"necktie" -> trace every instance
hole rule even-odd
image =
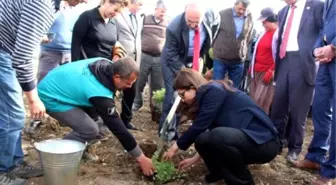
[[[192,69],[196,70],[197,72],[199,69],[199,64],[200,48],[200,30],[198,26],[195,30],[194,38],[193,53],[193,65]]]
[[[136,32],[137,29],[137,25],[136,18],[134,14],[130,14],[130,16],[133,28]]]
[[[290,16],[287,21],[287,24],[283,37],[280,49],[280,59],[284,58],[286,54],[286,51],[289,37],[290,33],[290,31],[292,24],[294,16],[294,11],[296,7],[297,6],[293,5],[291,7],[291,11]]]

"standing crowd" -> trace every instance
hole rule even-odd
[[[332,185],[336,177],[335,135],[336,85],[336,0],[284,0],[288,4],[277,13],[267,6],[257,15],[252,15],[249,10],[250,0],[236,0],[233,6],[218,12],[204,9],[197,2],[188,2],[183,13],[171,18],[166,17],[167,1],[158,0],[152,15],[140,14],[143,0],[102,0],[99,6],[83,12],[74,11],[73,7],[89,0],[1,0],[0,8],[0,185],[23,185],[28,178],[44,175],[42,169],[29,165],[24,159],[21,134],[26,120],[22,94],[26,96],[30,112],[31,126],[25,132],[33,132],[46,113],[73,130],[63,138],[88,143],[88,147],[99,147],[100,141],[106,138],[106,127],[114,134],[128,153],[135,158],[144,174],[148,176],[153,175],[155,170],[150,158],[145,156],[130,130],[139,130],[132,122],[133,114],[143,106],[143,93],[145,86],[149,84],[151,112],[158,109],[152,99],[153,92],[165,88],[165,93],[159,125],[160,131],[177,96],[182,99],[168,129],[169,134],[163,139],[176,141],[162,157],[169,161],[178,150],[186,150],[194,143],[197,152],[194,156],[180,162],[180,168],[190,167],[202,158],[209,171],[204,180],[206,184],[223,180],[230,185],[251,185],[255,183],[247,165],[269,163],[287,146],[287,161],[296,168],[319,170],[321,175],[311,183],[315,185]],[[300,161],[307,117],[311,109],[314,134],[304,159]],[[33,52],[39,44],[41,48],[36,82],[33,63]],[[182,136],[177,135],[178,126],[185,120],[192,120],[192,124]],[[253,16],[257,16],[265,30],[261,33],[257,33]],[[117,110],[115,100],[118,90],[121,95],[121,114]],[[100,158],[87,150],[83,155],[93,160]]]

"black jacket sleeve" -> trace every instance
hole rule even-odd
[[[101,117],[103,119],[104,123],[109,129],[118,139],[122,145],[131,155],[135,157],[139,157],[142,153],[142,152],[135,139],[131,133],[129,132],[120,118],[116,108],[114,100],[112,98],[100,97],[93,97],[89,99],[90,101],[96,109],[98,113]]]
[[[81,59],[81,53],[82,43],[89,27],[90,21],[89,11],[82,13],[76,22],[74,26],[72,35],[71,52],[71,59],[72,61],[76,61]]]

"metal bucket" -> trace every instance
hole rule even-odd
[[[46,185],[75,185],[77,180],[77,174],[82,156],[85,149],[86,145],[80,142],[71,140],[53,139],[47,140],[33,144],[39,153],[40,159],[44,174],[44,178]]]

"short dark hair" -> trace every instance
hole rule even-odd
[[[130,57],[125,57],[127,58],[122,58],[118,60],[113,63],[113,74],[116,75],[116,74],[120,75],[120,77],[124,79],[128,79],[133,73],[137,76],[139,75],[139,68],[134,59]]]
[[[250,2],[249,0],[236,0],[235,5],[239,5],[238,4],[242,3],[245,8],[247,8],[249,6]]]

